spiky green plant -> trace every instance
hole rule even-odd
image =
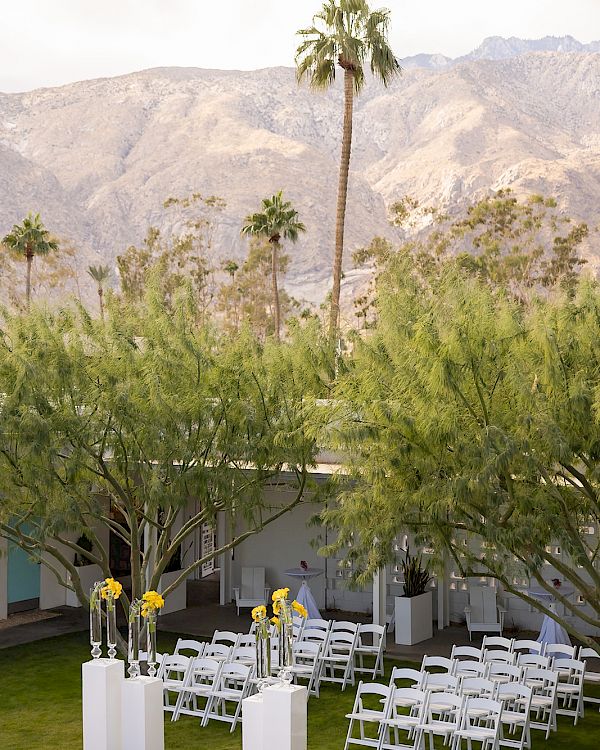
[[[428,563],[423,566],[421,554],[411,556],[408,546],[404,558],[401,563],[404,581],[404,596],[411,598],[424,594],[431,579]]]

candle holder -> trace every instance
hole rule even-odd
[[[135,599],[131,604],[129,612],[128,625],[128,663],[129,661],[128,673],[130,678],[134,679],[140,676],[140,655],[141,611],[141,600]]]
[[[110,590],[106,590],[105,595],[106,605],[108,658],[113,659],[116,657],[117,633],[116,614],[116,610],[114,593]]]
[[[256,664],[257,688],[260,693],[268,686],[268,679],[271,675],[271,642],[269,628],[269,622],[266,616],[257,621],[255,634],[256,642]]]
[[[91,653],[93,659],[97,659],[101,657],[102,653],[102,609],[101,604],[102,598],[101,591],[104,585],[104,581],[96,581],[90,591],[89,609],[90,625],[90,645],[92,646]]]
[[[147,652],[148,676],[155,677],[156,673],[156,665],[157,661],[156,654],[156,647],[157,613],[155,609],[149,609],[147,615]]]

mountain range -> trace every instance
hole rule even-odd
[[[215,261],[243,257],[247,247],[239,232],[243,217],[258,208],[262,198],[282,188],[299,212],[308,231],[292,249],[286,286],[293,295],[318,303],[325,296],[330,274],[342,115],[342,92],[339,80],[329,92],[317,93],[296,83],[293,69],[275,68],[253,71],[222,71],[191,68],[162,68],[17,94],[0,94],[0,234],[31,210],[40,212],[48,229],[78,246],[83,295],[93,301],[93,287],[83,271],[91,263],[114,263],[129,244],[140,244],[150,224],[171,232],[180,229],[162,208],[164,198],[198,193],[221,196],[228,205],[218,219],[214,240]],[[348,269],[351,252],[378,235],[399,238],[388,222],[388,205],[407,194],[425,204],[448,209],[510,185],[517,193],[543,192],[556,196],[561,207],[573,216],[598,223],[600,211],[600,41],[584,45],[569,37],[527,41],[492,37],[467,56],[452,61],[439,55],[420,55],[403,61],[404,72],[387,89],[372,79],[356,102],[346,237]]]

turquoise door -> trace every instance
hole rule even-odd
[[[8,605],[32,599],[39,599],[40,593],[40,565],[29,558],[28,554],[15,545],[9,543],[8,556]]]

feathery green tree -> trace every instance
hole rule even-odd
[[[104,286],[110,275],[110,267],[101,265],[97,266],[92,265],[88,267],[88,273],[97,285],[97,292],[99,300],[99,305],[101,320],[104,321]]]
[[[88,602],[74,555],[99,566],[105,578],[113,575],[107,542],[108,532],[122,541],[129,553],[133,597],[140,597],[146,588],[156,589],[163,571],[203,524],[215,525],[219,513],[234,530],[232,540],[203,559],[186,559],[178,579],[162,593],[167,596],[203,563],[253,535],[310,497],[309,466],[314,462],[316,444],[303,427],[310,412],[310,394],[322,394],[323,366],[310,367],[315,351],[326,353],[318,338],[301,329],[287,344],[260,343],[247,332],[217,340],[198,323],[193,292],[189,291],[167,307],[160,292],[152,290],[143,313],[113,298],[108,304],[114,307],[105,326],[97,327],[84,310],[14,316],[7,314],[0,341],[0,380],[3,397],[0,407],[0,534],[51,569],[61,583],[74,590],[82,602]],[[265,501],[264,484],[285,486],[293,492],[280,502]],[[92,551],[77,543],[82,533],[93,543]]]
[[[29,309],[31,298],[31,274],[33,261],[36,256],[44,256],[58,250],[58,243],[51,238],[50,234],[41,221],[40,214],[29,213],[21,224],[15,224],[10,233],[4,237],[3,242],[12,252],[26,261],[26,285],[25,289],[26,305]]]
[[[314,89],[326,89],[335,81],[337,65],[344,71],[344,117],[336,218],[335,248],[333,260],[333,285],[332,289],[329,327],[331,336],[335,335],[339,325],[340,299],[344,243],[344,234],[352,135],[354,97],[362,91],[365,81],[365,69],[368,65],[372,74],[377,77],[387,86],[395,74],[401,70],[388,42],[388,32],[390,12],[386,9],[371,10],[366,0],[325,0],[320,11],[313,18],[313,26],[296,32],[304,39],[297,48],[296,59],[298,80],[307,79]]]
[[[555,617],[572,634],[591,644],[584,626],[600,627],[600,287],[586,278],[564,295],[536,299],[527,306],[450,266],[424,285],[409,256],[399,255],[378,280],[378,326],[367,339],[356,339],[352,367],[336,388],[327,438],[331,445],[346,452],[352,484],[341,487],[339,499],[322,517],[339,531],[334,549],[348,548],[360,581],[391,560],[393,536],[411,529],[424,544],[447,556],[459,576],[493,576],[506,590],[546,613],[546,607],[527,594],[526,579],[557,596],[569,617]],[[575,587],[587,606],[553,588],[553,576]]]
[[[261,206],[262,211],[247,216],[241,231],[242,235],[248,235],[267,239],[271,249],[271,277],[274,318],[274,331],[276,340],[280,340],[281,316],[281,306],[278,285],[278,257],[280,253],[282,239],[295,243],[298,239],[299,234],[306,231],[303,223],[298,220],[298,213],[289,201],[284,201],[282,190],[271,197],[263,199]]]

